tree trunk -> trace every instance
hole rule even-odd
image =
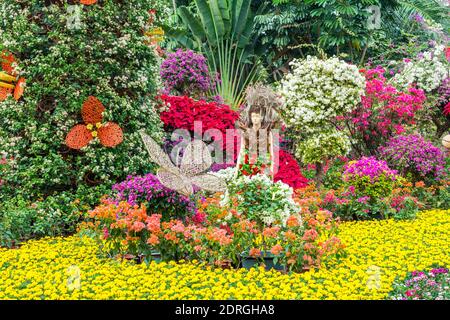
[[[323,163],[321,162],[317,162],[316,165],[316,169],[315,182],[317,187],[319,187],[322,185],[322,181],[324,176]]]

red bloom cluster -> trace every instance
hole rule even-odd
[[[215,137],[214,140],[218,141],[222,140],[225,136],[227,129],[233,129],[236,121],[239,117],[239,114],[235,111],[231,110],[229,106],[215,102],[207,102],[203,100],[198,101],[186,96],[177,96],[161,95],[159,98],[164,102],[169,109],[161,113],[160,117],[165,126],[171,129],[185,129],[190,131],[194,131],[194,121],[201,121],[202,125],[202,134],[209,129],[214,129],[218,130],[222,133],[222,137]],[[222,148],[226,148],[225,144]]]
[[[448,102],[444,108],[443,113],[445,116],[450,116],[450,102]]]
[[[276,181],[281,181],[287,184],[293,188],[293,189],[297,189],[305,187],[308,185],[308,180],[303,176],[299,165],[295,158],[289,153],[281,149],[280,148],[279,155],[279,162],[278,171],[273,179]]]

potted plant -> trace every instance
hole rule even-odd
[[[267,271],[273,269],[281,271],[285,271],[286,269],[284,265],[280,264],[279,257],[280,256],[272,254],[270,251],[262,251],[255,249],[259,251],[257,255],[256,255],[252,248],[249,252],[245,252],[241,253],[242,267],[248,269],[262,265],[263,265]]]

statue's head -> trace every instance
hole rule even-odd
[[[242,112],[241,118],[244,125],[249,128],[255,126],[263,128],[273,127],[275,123],[279,121],[278,109],[281,104],[281,99],[270,87],[260,84],[256,84],[248,87],[246,91],[245,104],[245,108]]]

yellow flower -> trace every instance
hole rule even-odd
[[[433,210],[420,213],[415,221],[371,221],[342,223],[339,228],[341,241],[346,244],[346,256],[340,259],[334,259],[319,269],[299,274],[284,274],[274,271],[267,272],[262,268],[253,269],[223,270],[195,262],[138,264],[99,257],[98,245],[94,239],[79,236],[47,238],[25,242],[19,249],[9,250],[0,248],[0,299],[262,299],[384,299],[390,291],[395,277],[405,277],[407,271],[422,270],[436,263],[444,267],[450,266],[450,256],[447,251],[450,246],[450,210]]]

